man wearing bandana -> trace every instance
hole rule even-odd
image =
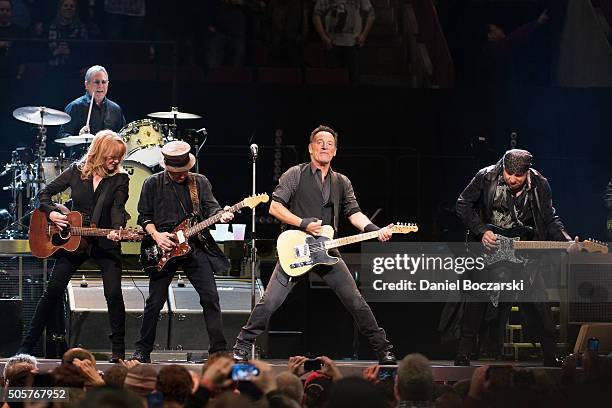
[[[456,211],[458,216],[474,235],[478,236],[486,248],[495,247],[497,239],[495,233],[488,228],[488,223],[502,228],[529,227],[533,228],[532,240],[572,241],[552,206],[551,188],[546,178],[532,167],[532,154],[525,150],[513,149],[506,152],[500,161],[479,171],[460,195],[456,204]],[[481,325],[487,315],[491,315],[491,306],[496,307],[500,322],[504,327],[511,303],[501,303],[493,305],[484,301],[465,302],[458,353],[454,365],[469,365],[470,354]],[[521,311],[532,322],[541,343],[545,365],[555,365],[556,331],[548,304],[534,302],[520,304]]]

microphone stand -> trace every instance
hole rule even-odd
[[[195,158],[196,156],[195,171],[197,173],[199,173],[199,155],[201,151],[201,150],[207,141],[208,134],[205,128],[203,128],[195,132],[196,133],[195,140]],[[204,137],[204,139],[201,144],[198,144],[199,142],[197,134],[201,132]]]
[[[251,313],[255,306],[256,293],[255,289],[256,281],[257,252],[256,243],[256,205],[251,210],[251,247],[250,251],[251,263]],[[258,154],[257,145],[250,145],[255,147],[255,149],[251,148],[252,170],[252,196],[256,196],[256,163]],[[251,349],[251,358],[256,359],[255,346],[255,342],[253,342]]]

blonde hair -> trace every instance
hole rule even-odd
[[[113,173],[109,173],[105,167],[105,159],[110,156],[119,158],[119,163],[122,162],[127,150],[127,146],[120,136],[111,130],[102,130],[96,134],[86,154],[78,161],[78,168],[81,172],[81,179],[85,179],[92,178],[95,173],[103,177],[109,177],[123,171],[120,163]]]

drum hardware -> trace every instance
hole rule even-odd
[[[12,173],[11,183],[2,189],[12,191],[12,200],[9,211],[11,222],[4,229],[0,230],[1,235],[8,238],[27,238],[27,226],[22,223],[33,211],[37,206],[38,195],[44,184],[49,182],[51,175],[45,176],[45,164],[48,168],[49,158],[45,158],[46,152],[46,138],[47,130],[46,126],[61,125],[69,122],[72,118],[64,112],[42,106],[27,106],[18,108],[13,111],[13,117],[18,120],[36,125],[38,130],[34,148],[21,147],[12,152],[10,164],[5,165],[5,169],[0,176]]]
[[[173,140],[176,138],[177,122],[176,124],[177,119],[181,120],[186,119],[199,119],[202,117],[200,115],[189,113],[184,112],[180,112],[177,107],[171,107],[171,111],[167,112],[157,112],[149,113],[147,116],[159,119],[172,119],[172,123],[167,125],[168,127],[168,133],[167,135],[168,139]]]

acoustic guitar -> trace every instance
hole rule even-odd
[[[69,226],[61,229],[52,223],[48,221],[47,215],[42,211],[36,209],[32,215],[29,228],[29,243],[32,254],[36,257],[41,258],[47,258],[57,251],[61,249],[71,252],[87,248],[87,241],[81,237],[106,237],[111,231],[115,231],[119,234],[121,241],[140,241],[146,233],[141,229],[127,228],[129,229],[101,229],[97,228],[93,225],[89,227],[83,226],[83,218],[81,213],[77,211],[72,211],[66,214]]]

